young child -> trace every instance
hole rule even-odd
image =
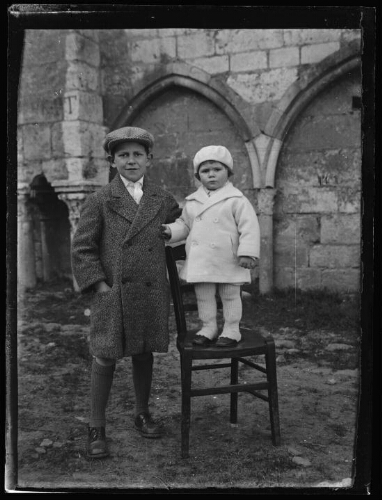
[[[242,314],[242,305],[240,291],[240,285],[251,282],[250,269],[254,268],[260,252],[260,234],[258,220],[254,209],[248,199],[228,180],[233,174],[233,161],[230,153],[225,147],[212,145],[203,148],[195,155],[193,163],[195,176],[202,184],[197,191],[186,197],[186,201],[181,217],[171,224],[163,224],[163,236],[170,243],[177,242],[186,238],[186,259],[179,276],[188,282],[194,284],[199,316],[203,326],[195,337],[194,343],[205,346],[210,344],[218,335],[216,315],[217,307],[215,296],[217,287],[223,306],[224,328],[216,342],[216,346],[235,346],[241,339],[239,324]]]
[[[105,432],[106,420],[105,413],[113,378],[116,360],[128,356],[132,356],[132,376],[136,399],[135,416],[135,426],[142,436],[149,438],[161,437],[160,429],[150,415],[148,406],[152,380],[153,352],[167,352],[169,340],[168,330],[169,292],[165,261],[165,246],[161,233],[161,225],[166,222],[172,222],[182,213],[173,196],[147,179],[146,171],[152,161],[153,136],[145,130],[135,127],[125,127],[113,131],[106,136],[103,145],[111,165],[118,173],[109,184],[87,197],[84,203],[77,229],[72,242],[72,266],[74,275],[81,292],[94,292],[91,314],[90,352],[93,356],[91,372],[91,408],[88,435],[87,453],[92,459],[109,456]]]

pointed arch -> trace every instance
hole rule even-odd
[[[270,138],[265,157],[265,178],[263,181],[266,187],[274,187],[276,168],[282,144],[285,137],[296,119],[312,100],[323,90],[336,80],[360,67],[361,67],[361,55],[358,41],[354,41],[345,48],[329,56],[319,63],[302,72],[297,80],[291,85],[282,98],[274,108],[265,128],[264,133]]]
[[[254,188],[259,188],[261,181],[259,160],[253,138],[260,134],[258,127],[245,117],[246,102],[222,82],[215,79],[209,74],[198,68],[190,66],[184,63],[172,63],[164,67],[159,74],[154,75],[153,79],[145,84],[128,103],[117,118],[111,129],[122,127],[130,124],[148,104],[161,94],[174,87],[182,87],[204,96],[223,112],[232,122],[246,147],[251,167]]]

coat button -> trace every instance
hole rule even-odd
[[[131,278],[130,277],[126,277],[122,279],[122,284],[125,284],[131,282]]]
[[[147,283],[146,281],[146,286],[150,287],[152,284],[149,280]]]
[[[217,218],[216,218],[214,219],[214,223],[216,223],[220,220]]]
[[[197,216],[196,218],[195,216],[195,221],[200,221],[201,219],[201,217]]]
[[[197,246],[198,245],[197,241],[192,241],[192,246]]]

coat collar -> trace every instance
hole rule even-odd
[[[145,175],[143,186],[143,195],[138,206],[128,192],[119,175],[116,175],[110,184],[110,196],[107,203],[110,208],[120,215],[128,220],[132,223],[127,234],[128,240],[138,232],[154,218],[160,209],[162,198],[159,190],[155,184],[148,180]]]
[[[227,182],[227,184],[223,187],[216,193],[209,197],[203,187],[204,186],[200,186],[197,191],[187,196],[186,199],[188,201],[194,200],[201,204],[197,207],[200,214],[212,206],[228,198],[237,197],[243,197],[243,193],[239,190],[233,186],[231,182]]]

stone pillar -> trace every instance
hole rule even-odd
[[[259,290],[262,295],[271,291],[273,287],[273,215],[274,199],[276,192],[276,190],[272,188],[264,188],[258,191],[258,213],[261,237],[261,245],[259,269]]]
[[[18,282],[18,286],[21,290],[27,288],[32,288],[36,286],[37,279],[36,279],[35,256],[34,248],[33,225],[33,220],[29,204],[29,194],[25,191],[19,191],[18,196],[18,233],[17,256]]]
[[[64,181],[57,181],[52,183],[53,186],[57,194],[59,199],[67,205],[69,213],[68,215],[70,224],[70,238],[72,242],[79,220],[82,205],[88,195],[101,187],[100,185],[95,185],[91,183],[84,183],[81,185],[69,185]],[[73,285],[75,290],[78,292],[79,288],[73,275]]]

